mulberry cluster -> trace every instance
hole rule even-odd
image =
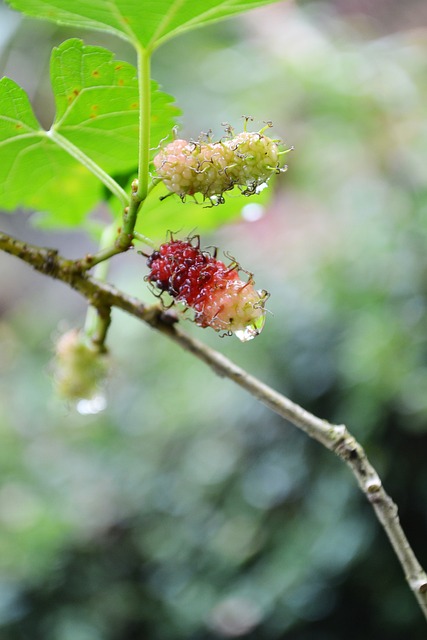
[[[280,164],[280,153],[278,143],[261,133],[250,133],[245,131],[225,141],[212,143],[202,141],[194,142],[178,139],[169,144],[155,156],[154,163],[157,173],[168,189],[183,198],[200,192],[205,199],[215,197],[221,201],[223,193],[232,189],[235,185],[245,188],[244,195],[254,194],[258,186],[265,182],[274,174],[285,170]]]
[[[268,294],[264,291],[255,291],[251,277],[247,283],[240,279],[237,265],[227,266],[214,256],[194,245],[189,241],[171,240],[152,253],[147,262],[150,272],[146,279],[162,291],[166,291],[175,299],[183,302],[195,311],[195,323],[202,327],[210,327],[217,331],[223,331],[233,333],[242,341],[250,340],[261,332],[265,318],[264,304]]]

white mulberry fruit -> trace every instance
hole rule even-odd
[[[234,163],[230,168],[229,173],[236,184],[248,187],[250,192],[254,192],[258,186],[264,183],[270,178],[272,174],[280,171],[279,158],[279,148],[277,142],[268,137],[258,133],[242,132],[230,140],[225,143],[234,154]]]
[[[227,140],[213,143],[204,141],[190,142],[180,139],[174,141],[169,144],[155,156],[154,163],[157,173],[168,189],[183,198],[188,195],[200,193],[206,198],[221,200],[223,193],[232,189],[235,185],[246,189],[242,192],[247,196],[255,193],[258,186],[266,182],[274,174],[285,170],[280,163],[280,151],[278,142],[260,133],[251,133],[245,131]]]
[[[158,176],[162,179],[168,189],[182,197],[200,192],[205,198],[220,195],[234,186],[234,180],[228,175],[227,168],[234,161],[233,151],[221,143],[188,142],[184,140],[178,139],[169,144],[155,156],[154,161]]]

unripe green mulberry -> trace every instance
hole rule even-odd
[[[179,139],[167,145],[153,160],[159,177],[161,177],[168,189],[182,197],[200,192],[206,199],[213,196],[220,196],[224,192],[234,187],[234,181],[227,173],[227,167],[231,165],[234,157],[233,152],[222,143],[213,143],[189,142]]]
[[[178,139],[169,144],[155,156],[154,161],[157,173],[168,189],[183,198],[188,195],[202,194],[204,198],[217,199],[216,203],[221,202],[223,193],[238,185],[243,191],[244,195],[251,195],[274,174],[285,170],[280,163],[281,153],[278,142],[260,133],[251,133],[244,131],[236,136],[216,143],[202,141],[194,142]]]
[[[229,170],[229,174],[236,184],[243,186],[247,186],[251,192],[255,191],[256,187],[264,183],[270,178],[272,174],[280,171],[279,162],[279,150],[277,142],[268,137],[258,133],[252,133],[244,131],[225,143],[234,154],[234,163]]]
[[[83,399],[91,399],[98,393],[107,375],[108,364],[106,355],[99,352],[87,345],[77,329],[73,329],[62,335],[56,345],[56,352],[53,367],[54,379],[58,393],[66,399],[76,401]]]

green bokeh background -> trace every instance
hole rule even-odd
[[[66,330],[84,323],[85,302],[58,282],[49,281],[9,256],[0,255],[0,637],[9,640],[213,640],[238,637],[253,640],[425,639],[425,624],[372,510],[341,462],[237,388],[135,320],[115,310],[109,341],[112,363],[105,411],[91,415],[58,399],[52,387],[50,363],[56,338]],[[243,345],[183,321],[185,328],[316,414],[336,422],[345,422],[364,446],[399,508],[405,530],[422,564],[426,567],[427,489],[427,162],[427,17],[424,4],[342,2],[282,3],[180,38],[158,51],[152,73],[183,110],[182,136],[194,137],[210,128],[220,137],[224,120],[238,127],[242,113],[254,116],[254,129],[273,119],[274,133],[296,148],[289,157],[289,172],[277,181],[270,209],[261,219],[226,226],[202,239],[234,254],[271,294],[266,329],[255,341]],[[52,45],[81,34],[32,21],[17,22],[15,15],[0,4],[0,67],[27,90],[44,125],[49,126],[53,110],[46,68]],[[75,257],[94,247],[90,235],[37,230],[27,212],[1,216],[2,229]],[[137,252],[114,258],[111,281],[144,300],[153,301],[144,281],[144,262]],[[86,43],[111,46],[120,58],[133,60],[125,44],[94,34],[82,34]]]

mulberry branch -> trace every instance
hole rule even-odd
[[[15,256],[33,266],[37,271],[64,282],[79,292],[94,306],[100,309],[117,307],[150,325],[209,366],[217,374],[231,380],[280,416],[301,429],[343,460],[353,473],[361,489],[371,504],[379,521],[388,537],[404,572],[408,584],[427,619],[427,576],[412,550],[399,520],[397,506],[386,492],[376,471],[370,463],[363,448],[343,425],[335,425],[315,416],[245,371],[224,356],[184,333],[176,326],[177,318],[171,311],[165,311],[157,305],[147,307],[136,298],[127,295],[110,285],[97,281],[89,276],[72,261],[61,257],[56,250],[36,247],[0,232],[0,249]]]

